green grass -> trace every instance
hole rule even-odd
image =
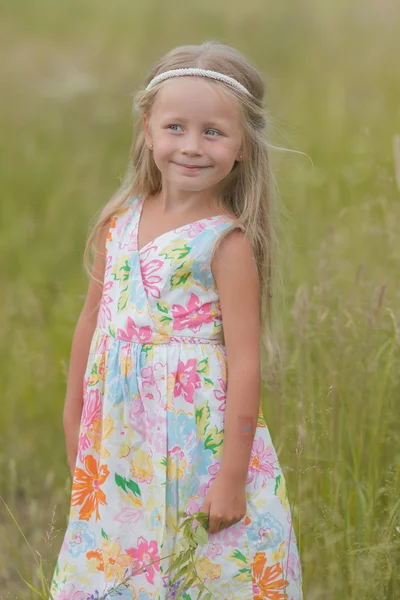
[[[0,147],[1,213],[0,260],[3,292],[0,298],[1,389],[0,428],[0,490],[33,548],[43,555],[45,572],[50,577],[66,523],[70,485],[63,440],[62,415],[70,343],[87,285],[82,266],[82,252],[91,221],[113,193],[125,169],[131,140],[131,98],[153,60],[173,46],[214,38],[238,47],[256,64],[266,79],[268,105],[273,118],[270,142],[307,153],[313,162],[298,154],[274,152],[273,161],[282,201],[290,212],[282,237],[284,294],[283,319],[283,365],[264,401],[269,427],[286,474],[303,563],[305,599],[388,600],[400,598],[400,461],[399,404],[400,394],[400,290],[400,162],[393,151],[395,136],[400,134],[400,81],[398,73],[400,6],[393,0],[320,2],[308,0],[280,3],[263,0],[223,2],[140,2],[93,0],[64,2],[5,0],[0,10]],[[17,574],[39,586],[39,572],[25,542],[6,510],[0,506],[0,598],[34,599]]]

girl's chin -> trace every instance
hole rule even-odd
[[[162,177],[163,184],[162,182],[163,188],[166,185],[171,186],[180,190],[185,191],[202,191],[210,188],[214,183],[209,183],[201,182],[194,177]]]

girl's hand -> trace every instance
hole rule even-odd
[[[216,533],[240,521],[246,514],[246,503],[245,486],[232,479],[223,476],[219,474],[206,495],[204,501],[202,510],[209,515],[209,533]]]

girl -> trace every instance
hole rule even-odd
[[[131,600],[161,600],[175,596],[162,558],[173,552],[181,514],[203,511],[209,515],[209,540],[197,549],[197,572],[217,599],[272,600],[301,599],[301,570],[283,475],[260,408],[261,376],[260,340],[269,327],[273,229],[261,76],[240,53],[220,43],[208,42],[201,45],[176,48],[164,56],[149,72],[146,88],[135,99],[142,127],[132,153],[132,173],[114,199],[105,208],[89,239],[87,249],[95,239],[97,250],[87,297],[74,334],[64,414],[67,454],[73,478],[69,521],[51,587],[55,600],[76,600],[118,597]],[[182,597],[189,600],[199,596],[195,583]],[[126,582],[126,575],[140,570]]]

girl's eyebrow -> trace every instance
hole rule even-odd
[[[214,121],[210,120],[204,122],[203,125],[205,127],[220,127],[228,124],[228,120],[222,117],[221,118]],[[174,115],[168,116],[170,115],[167,115],[162,117],[162,121],[186,123],[188,122],[188,119]]]

